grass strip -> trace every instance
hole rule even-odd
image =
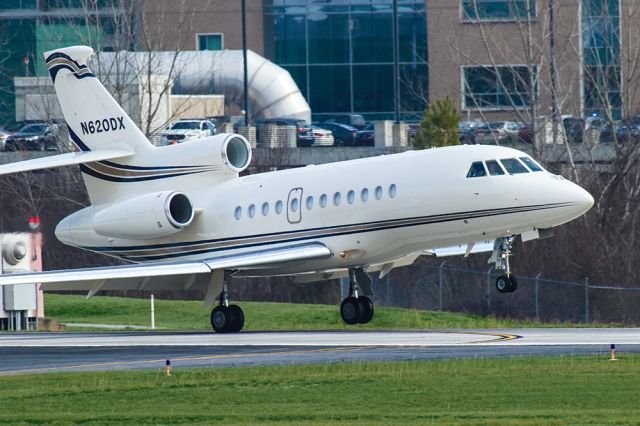
[[[0,424],[210,424],[214,423],[247,424],[283,423],[288,424],[389,424],[393,423],[420,424],[424,423],[503,425],[610,424],[638,424],[640,420],[640,357],[627,355],[617,362],[608,362],[605,357],[562,357],[458,360],[211,369],[174,369],[172,377],[166,377],[161,370],[143,371],[64,373],[0,377]]]
[[[425,311],[396,308],[376,307],[374,319],[367,325],[346,326],[340,317],[339,306],[327,305],[251,302],[239,302],[245,314],[245,331],[306,330],[402,329],[491,328],[538,327],[546,326],[540,323],[502,319],[457,313]],[[81,295],[63,295],[46,293],[45,298],[45,311],[47,316],[58,318],[60,322],[107,324],[122,324],[140,326],[150,326],[150,301],[147,299],[95,296],[88,300]],[[209,311],[204,309],[201,301],[156,300],[155,307],[156,328],[167,330],[204,331],[211,330]],[[547,326],[556,326],[559,324],[549,324]]]

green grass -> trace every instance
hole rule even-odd
[[[171,377],[165,377],[161,370],[28,375],[0,378],[0,424],[201,424],[224,423],[260,424],[269,423],[302,424],[423,424],[427,423],[501,425],[614,424],[638,424],[640,420],[640,357],[629,355],[614,363],[606,361],[606,357],[567,357],[461,360],[215,369],[200,370],[176,369]]]
[[[240,302],[246,318],[244,330],[310,330],[373,329],[431,329],[454,328],[497,328],[542,326],[538,323],[496,319],[495,318],[444,312],[421,311],[405,309],[376,307],[374,319],[368,325],[346,326],[339,316],[339,306],[273,303]],[[150,303],[148,299],[139,299],[115,297],[94,297],[88,300],[83,296],[69,295],[45,294],[45,311],[47,316],[58,318],[60,322],[71,322],[103,324],[120,324],[146,326],[150,325]],[[209,311],[203,309],[202,302],[196,301],[178,301],[156,300],[155,308],[156,318],[156,327],[167,330],[211,330]]]

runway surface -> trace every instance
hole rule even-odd
[[[565,329],[459,330],[403,331],[295,332],[244,332],[236,334],[158,332],[74,333],[0,333],[0,376],[27,373],[64,371],[142,369],[160,369],[169,358],[174,368],[250,366],[348,362],[393,361],[425,359],[466,358],[495,358],[515,356],[580,355],[594,354],[607,357],[611,344],[616,344],[619,356],[628,353],[640,353],[640,329]]]

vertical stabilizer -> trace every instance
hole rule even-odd
[[[139,153],[151,149],[152,145],[144,135],[86,65],[86,61],[94,53],[92,48],[85,46],[72,46],[43,53],[54,85],[64,117],[68,125],[73,142],[83,151],[126,146]]]

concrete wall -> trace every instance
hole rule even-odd
[[[171,102],[172,116],[174,120],[181,119],[198,118],[218,116],[222,116],[225,114],[224,101],[224,95],[171,95]]]

